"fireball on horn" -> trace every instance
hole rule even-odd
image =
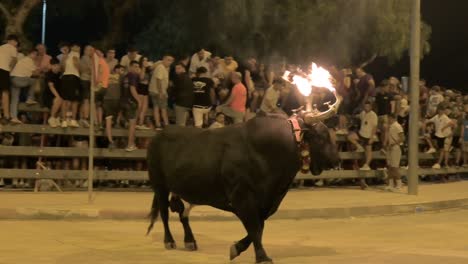
[[[329,72],[325,68],[321,67],[314,63],[312,63],[312,67],[309,73],[306,73],[301,71],[297,74],[291,74],[291,72],[287,71],[283,74],[283,79],[295,85],[303,96],[304,96],[306,100],[305,123],[314,123],[319,122],[328,118],[336,114],[342,99],[340,95],[337,94],[333,84],[333,78]],[[324,112],[319,112],[312,109],[312,102],[311,95],[314,87],[321,88],[325,88],[332,92],[336,98],[335,104],[329,106],[328,110]]]

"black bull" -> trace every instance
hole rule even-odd
[[[209,205],[216,208],[234,213],[242,222],[248,235],[231,247],[231,259],[235,258],[248,248],[253,241],[257,262],[271,263],[262,245],[262,237],[265,220],[275,213],[302,164],[298,147],[289,122],[285,117],[257,117],[245,123],[215,130],[206,130],[193,128],[169,127],[154,137],[148,149],[147,156],[149,175],[154,193],[149,232],[160,212],[165,232],[164,242],[167,249],[171,249],[176,247],[168,225],[168,209],[178,212],[185,231],[185,245],[187,249],[196,250],[197,246],[190,227],[188,217],[188,208],[184,208],[182,200],[195,205]],[[327,127],[320,122],[311,125],[300,122],[303,129],[303,140],[309,143],[311,157],[310,168],[313,174],[320,174],[323,170],[335,166],[339,160],[336,147],[331,140]],[[169,202],[170,193],[174,194]]]

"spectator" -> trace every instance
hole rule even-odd
[[[397,115],[398,120],[397,120],[400,125],[404,128],[405,133],[407,133],[409,128],[409,111],[410,107],[408,102],[407,95],[402,92],[400,95],[401,97],[400,102],[400,106],[398,112],[398,117]]]
[[[338,110],[339,120],[338,129],[336,132],[337,135],[348,135],[348,128],[347,130],[348,124],[347,115],[352,114],[353,109],[351,109],[352,105],[352,73],[351,69],[343,69],[337,73],[335,77],[337,80],[337,92],[343,99],[342,103]]]
[[[215,122],[214,122],[210,125],[209,129],[213,129],[222,128],[225,126],[225,115],[222,113],[220,112],[216,114]]]
[[[427,111],[426,116],[429,118],[433,117],[436,114],[438,105],[445,100],[444,99],[444,98],[442,94],[441,95],[440,87],[438,86],[433,86],[430,92],[430,94],[427,105]]]
[[[375,94],[375,83],[373,77],[369,74],[365,72],[362,68],[357,68],[355,71],[357,78],[355,81],[356,85],[356,88],[359,94],[358,99],[359,97],[358,101],[361,107],[368,101],[374,102]]]
[[[140,103],[140,98],[137,92],[137,88],[140,82],[140,74],[139,76],[140,69],[138,61],[131,61],[128,74],[125,76],[123,84],[123,101],[122,103],[124,116],[125,116],[129,123],[128,143],[125,151],[130,152],[137,150],[135,143],[135,136],[137,113],[138,106]]]
[[[38,69],[39,69],[39,73],[42,75],[46,73],[50,70],[51,65],[50,62],[52,58],[47,54],[46,47],[44,44],[38,44],[37,46],[36,44],[36,49],[38,52],[37,56],[35,60],[35,64]]]
[[[195,127],[202,128],[204,121],[211,109],[211,106],[214,105],[215,99],[214,83],[212,79],[207,77],[207,69],[203,67],[199,67],[197,71],[196,77],[192,79],[193,85],[194,100],[192,112],[193,112],[194,122]]]
[[[462,133],[463,125],[463,116],[461,112],[461,110],[458,106],[454,106],[452,109],[451,113],[449,114],[449,118],[451,119],[454,124],[453,132],[452,147],[455,151],[456,155],[455,160],[455,166],[458,167],[460,166],[462,150],[462,146],[461,143],[463,142],[463,138],[461,137]]]
[[[179,126],[186,126],[186,124],[189,112],[192,109],[194,100],[194,88],[193,83],[191,79],[185,69],[184,65],[179,63],[175,67],[175,71],[176,75],[174,79],[174,84],[172,92],[174,96],[175,100],[175,106],[176,124]]]
[[[150,65],[147,57],[142,56],[140,60],[140,69],[141,67],[140,76],[140,83],[138,87],[137,91],[140,97],[140,103],[141,103],[138,107],[138,113],[137,126],[136,128],[140,130],[149,130],[150,128],[145,125],[145,119],[148,107],[149,83],[151,79],[151,65]]]
[[[125,103],[125,99],[122,95],[122,86],[124,74],[124,69],[122,65],[117,65],[113,70],[113,71],[109,78],[109,85],[106,93],[104,96],[103,108],[104,108],[106,127],[106,132],[109,144],[108,146],[111,150],[116,147],[112,135],[112,126],[113,122],[116,123],[117,117],[123,108],[122,109],[122,104]]]
[[[426,120],[426,124],[430,122],[434,124],[435,130],[434,139],[436,140],[438,149],[439,149],[440,153],[438,162],[431,168],[435,169],[441,169],[441,164],[444,159],[445,165],[448,166],[448,156],[452,143],[452,128],[454,127],[454,123],[448,117],[445,112],[447,110],[440,104],[437,109],[437,115],[430,119]],[[425,153],[436,153],[435,149],[430,141],[430,149]]]
[[[119,61],[115,58],[116,56],[116,50],[113,48],[109,49],[108,49],[106,53],[106,61],[108,65],[110,70],[113,71],[113,70],[119,63]]]
[[[64,66],[64,72],[61,79],[61,85],[62,97],[64,101],[63,104],[64,111],[61,113],[65,113],[62,117],[62,122],[61,127],[65,128],[69,126],[72,127],[80,127],[76,120],[78,109],[78,105],[81,100],[81,90],[80,71],[79,73],[80,65],[80,48],[77,44],[71,46],[71,51],[69,54],[65,54],[62,58],[62,62]],[[62,49],[65,51],[67,49]]]
[[[364,104],[364,110],[360,113],[359,117],[361,121],[360,131],[357,134],[353,132],[349,135],[348,139],[356,148],[356,152],[365,152],[366,159],[364,164],[361,168],[361,170],[370,170],[370,164],[372,160],[372,146],[376,137],[377,126],[378,124],[378,119],[376,113],[372,109],[372,103],[369,101]]]
[[[464,104],[463,123],[461,134],[461,135],[463,138],[462,144],[463,152],[463,167],[468,167],[468,102],[465,102]]]
[[[380,139],[382,143],[382,147],[385,147],[388,137],[387,133],[388,127],[388,115],[395,112],[395,102],[393,96],[388,89],[390,89],[388,81],[384,80],[382,83],[380,91],[377,95],[376,98],[377,113],[378,117],[380,134],[381,135]]]
[[[161,115],[165,125],[169,124],[167,112],[168,98],[167,92],[169,85],[169,75],[170,67],[174,60],[173,56],[165,55],[162,60],[156,63],[154,67],[154,71],[149,85],[149,91],[151,95],[151,99],[153,104],[153,107],[156,129],[159,130],[161,129]]]
[[[129,67],[131,62],[134,61],[140,61],[142,55],[138,54],[138,50],[132,47],[131,47],[127,50],[127,54],[122,57],[120,63],[120,65],[122,65],[126,71],[129,71]]]
[[[19,60],[11,72],[11,103],[10,108],[11,118],[10,122],[13,124],[23,124],[18,118],[18,105],[20,98],[21,89],[28,88],[28,95],[27,104],[34,104],[38,103],[34,99],[34,85],[35,80],[31,77],[38,74],[38,70],[34,62],[36,58],[37,54],[37,50],[34,49],[29,52],[27,56]]]
[[[9,90],[11,89],[10,72],[16,63],[18,54],[17,47],[19,43],[18,39],[16,35],[8,35],[6,44],[0,46],[0,91],[2,94],[2,102],[3,116],[1,120],[1,124],[7,124],[11,118],[10,113],[10,105]]]
[[[200,67],[205,67],[206,69],[210,69],[209,61],[212,53],[203,49],[201,49],[191,57],[190,66],[189,70],[190,76],[195,76],[196,72],[196,70]]]
[[[93,55],[94,63],[97,67],[95,65],[92,76],[93,82],[92,89],[95,94],[95,107],[96,107],[95,111],[96,125],[95,129],[102,130],[103,128],[103,103],[105,94],[106,94],[109,83],[110,70],[108,64],[104,58],[104,54],[99,50],[95,50],[95,54]]]
[[[59,48],[61,53],[56,57],[60,62],[61,64],[65,63],[63,59],[64,57],[70,53],[70,45],[67,43],[63,42],[59,44]]]
[[[234,84],[234,86],[229,97],[224,104],[217,107],[217,112],[223,112],[227,116],[233,119],[233,123],[242,123],[245,115],[246,109],[247,93],[247,89],[241,82],[242,78],[242,74],[240,72],[236,72],[232,74],[232,81]]]
[[[232,56],[229,55],[224,57],[224,60],[222,60],[221,59],[220,64],[224,72],[224,76],[227,77],[231,74],[230,73],[234,72],[236,71],[238,67],[238,63],[236,62]]]
[[[429,90],[426,85],[426,81],[423,79],[421,79],[419,83],[420,91],[419,102],[421,111],[420,112],[423,116],[427,111],[427,105],[429,97]]]
[[[55,58],[51,60],[50,65],[50,70],[46,73],[45,78],[46,89],[44,90],[43,101],[44,106],[50,109],[50,116],[48,120],[49,125],[54,128],[59,126],[60,124],[58,117],[58,113],[63,102],[63,100],[60,94],[61,93],[60,86],[60,79],[61,71],[60,62]]]
[[[81,89],[80,96],[82,100],[81,105],[80,114],[81,112],[80,118],[81,117],[79,122],[80,126],[87,128],[90,126],[89,121],[90,105],[89,103],[91,87],[91,82],[94,66],[94,59],[93,59],[95,51],[93,47],[88,44],[84,49],[84,53],[82,57],[81,56],[80,67]]]
[[[388,135],[388,140],[386,145],[387,153],[388,179],[388,184],[387,189],[391,191],[394,187],[397,190],[401,190],[402,186],[401,176],[399,172],[400,163],[402,154],[401,147],[405,140],[404,132],[402,126],[398,123],[396,119],[396,115],[392,113],[388,115],[389,130]]]
[[[282,112],[280,108],[278,106],[278,101],[280,97],[281,93],[281,92],[284,88],[284,81],[281,79],[275,79],[272,86],[267,89],[264,97],[260,107],[260,111],[264,113],[273,113]]]

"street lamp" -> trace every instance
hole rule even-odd
[[[45,44],[46,25],[46,18],[47,4],[46,0],[43,0],[42,13],[42,26],[41,43],[44,44]]]

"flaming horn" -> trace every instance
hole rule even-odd
[[[304,121],[309,124],[316,123],[329,118],[336,114],[340,105],[342,100],[341,96],[337,94],[332,82],[333,79],[330,73],[325,69],[316,65],[315,63],[312,63],[312,68],[311,72],[307,74],[302,72],[298,75],[294,74],[295,75],[291,76],[291,72],[287,71],[283,74],[283,79],[296,85],[301,94],[306,97],[306,108]],[[329,90],[335,95],[336,101],[333,105],[329,105],[329,109],[324,112],[320,112],[316,110],[312,109],[312,99],[310,96],[312,92],[313,87],[320,87],[325,88]]]

